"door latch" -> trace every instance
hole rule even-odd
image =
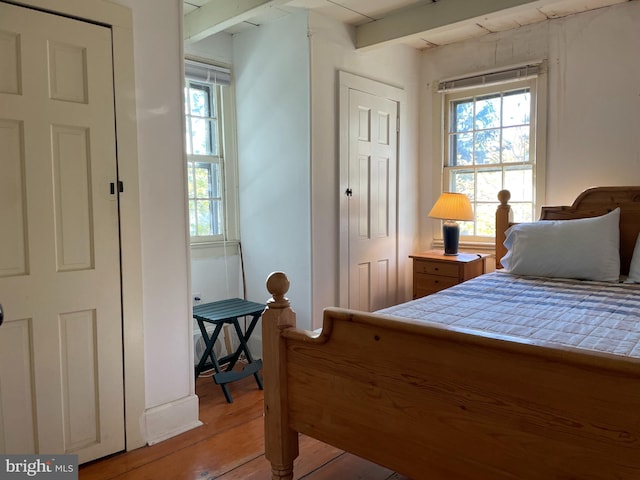
[[[4,318],[4,313],[3,311],[2,304],[0,304],[0,325],[2,325]]]
[[[118,181],[117,184],[118,188],[118,192],[121,193],[124,191],[123,183],[122,181]],[[115,194],[115,184],[116,183],[112,182],[110,184],[110,194]]]
[[[345,192],[345,195],[349,197],[351,197],[353,194],[353,192],[351,188],[347,188]]]

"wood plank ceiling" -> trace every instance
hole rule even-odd
[[[184,0],[184,20],[185,42],[196,42],[221,31],[233,34],[271,22],[300,9],[312,10],[353,26],[356,30],[356,48],[365,49],[387,44],[400,43],[422,50],[542,21],[633,0],[370,0]]]

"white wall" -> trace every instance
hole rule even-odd
[[[184,48],[186,54],[211,60],[224,64],[231,65],[233,61],[233,36],[224,32],[220,32],[195,43],[185,43]]]
[[[570,204],[580,192],[589,187],[599,185],[636,185],[640,183],[640,58],[640,2],[627,2],[622,4],[533,25],[423,52],[421,76],[421,157],[420,184],[427,185],[438,184],[441,161],[432,151],[434,127],[432,85],[439,80],[491,69],[496,69],[529,61],[548,60],[548,128],[546,170],[546,205]],[[431,244],[432,227],[425,217],[436,196],[433,188],[425,189],[420,199],[421,218],[425,218],[421,226],[421,245],[426,248]]]
[[[192,296],[198,295],[201,299],[201,303],[205,303],[230,298],[243,298],[241,264],[241,260],[238,254],[236,245],[229,245],[228,247],[212,248],[193,247],[191,251],[191,262]]]
[[[308,327],[302,319],[310,319],[311,263],[310,216],[310,114],[309,61],[306,14],[302,12],[234,36],[234,62],[238,131],[238,154],[241,216],[240,225],[249,300],[264,302],[269,296],[264,284],[268,274],[276,270],[283,270],[290,276],[292,286],[288,295],[299,315],[301,328]]]
[[[138,131],[138,154],[142,247],[145,381],[146,411],[141,423],[145,436],[151,443],[197,425],[197,398],[194,394],[188,255],[184,149],[183,145],[182,84],[182,13],[180,0],[117,0],[132,9],[134,24],[134,50]]]
[[[577,194],[586,188],[599,185],[640,185],[640,2],[632,1],[608,8],[551,22],[548,36],[550,65],[549,84],[549,125],[547,171],[547,204],[564,204],[573,200]]]
[[[399,278],[399,301],[408,300],[411,296],[411,271],[408,255],[414,251],[418,223],[416,206],[419,186],[417,182],[418,162],[418,109],[420,58],[419,52],[407,46],[386,47],[365,52],[355,51],[353,40],[353,29],[327,17],[311,12],[309,19],[309,28],[311,40],[312,186],[312,225],[313,299],[314,328],[321,327],[322,308],[338,305],[339,202],[342,194],[339,190],[339,85],[337,72],[341,70],[401,88],[406,92],[407,103],[400,106],[401,132],[399,145],[398,206],[398,224],[399,246],[398,258]]]

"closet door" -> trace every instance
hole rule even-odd
[[[398,102],[387,95],[371,93],[376,90],[385,90],[387,86],[362,78],[342,75],[348,82],[342,85],[341,106],[341,131],[345,137],[341,139],[346,155],[341,157],[341,170],[348,175],[341,181],[347,184],[343,200],[347,205],[341,209],[341,222],[341,305],[364,311],[373,311],[395,304],[397,287],[397,172]]]
[[[0,331],[0,452],[10,454],[78,454],[81,463],[124,449],[124,425],[120,262],[117,194],[110,192],[117,175],[111,34],[109,28],[0,2],[0,233],[0,299],[5,315]]]

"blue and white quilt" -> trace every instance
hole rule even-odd
[[[558,344],[605,353],[640,358],[640,284],[611,283],[565,279],[518,276],[502,272],[494,272],[473,279],[435,294],[381,310],[376,312],[444,325],[468,332],[483,332],[522,339],[536,343]]]

